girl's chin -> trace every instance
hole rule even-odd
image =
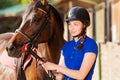
[[[79,34],[73,34],[75,35],[71,35],[73,36],[77,36]]]

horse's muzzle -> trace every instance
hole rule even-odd
[[[10,44],[6,47],[7,53],[8,51],[8,56],[13,57],[19,58],[21,55],[20,51],[17,51],[16,47],[11,43],[12,44]]]

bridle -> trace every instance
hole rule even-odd
[[[46,26],[48,24],[49,26],[48,22],[49,24],[49,13],[48,15],[47,13],[46,18],[43,23],[42,25],[35,36],[32,38],[30,37],[25,33],[21,30],[20,29],[16,29],[16,31],[14,32],[19,33],[23,36],[28,40],[28,42],[34,43],[38,38],[41,34],[43,30]]]
[[[45,19],[42,25],[40,26],[38,27],[40,27],[38,31],[34,37],[32,38],[21,30],[20,29],[16,29],[16,31],[14,32],[19,33],[23,36],[29,41],[27,42],[35,43],[38,38],[41,34],[45,27],[48,25],[49,31],[50,34],[50,24],[49,20],[50,16],[51,5],[49,4],[48,3],[49,7],[48,10],[42,8],[38,6],[37,7],[38,4],[37,3],[40,1],[36,1],[36,2],[37,10],[38,10],[44,13],[45,15]],[[34,9],[33,7],[32,9]],[[36,8],[35,7],[35,9],[36,9]]]
[[[41,10],[42,12],[46,12],[47,14],[45,18],[46,18],[35,36],[32,38],[21,30],[19,29],[16,29],[16,31],[15,32],[20,34],[28,40],[28,43],[29,43],[29,48],[28,48],[28,52],[35,57],[36,60],[40,60],[45,63],[47,60],[44,58],[37,55],[35,52],[33,52],[31,47],[33,47],[35,42],[36,42],[36,41],[41,34],[44,29],[47,26],[48,23],[48,27],[50,27],[49,17],[50,17],[50,14],[49,14],[50,13],[50,9],[49,9],[49,11],[47,12],[45,10],[42,9],[40,7],[39,10]],[[53,80],[55,80],[55,75],[52,73],[52,71],[48,71],[48,75],[49,75],[49,77]],[[50,7],[49,7],[50,8]],[[49,31],[50,32],[50,31]]]

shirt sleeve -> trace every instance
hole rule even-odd
[[[85,53],[88,52],[92,52],[96,54],[97,56],[98,52],[98,48],[97,43],[93,40],[91,41],[87,44],[85,49]]]

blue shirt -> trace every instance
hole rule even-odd
[[[96,54],[96,56],[98,52],[98,48],[96,42],[92,39],[87,36],[86,35],[86,39],[85,39],[83,48],[80,50],[76,49],[76,48],[80,43],[81,39],[76,42],[75,43],[74,39],[65,43],[62,48],[62,53],[64,57],[66,67],[73,70],[79,70],[81,66],[84,56],[87,52],[92,52]],[[92,80],[92,76],[94,71],[95,62],[96,62],[95,60],[94,64],[86,77],[85,80]],[[64,76],[66,80],[75,80],[71,78],[65,75],[66,76]]]

